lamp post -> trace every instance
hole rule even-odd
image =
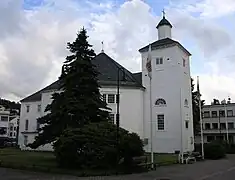
[[[117,76],[117,87],[116,102],[117,106],[116,119],[117,135],[116,144],[117,142],[117,152],[119,151],[118,147],[119,135],[120,119],[120,70],[123,73],[122,80],[125,81],[125,72],[123,67],[118,67]],[[119,154],[120,153],[117,153],[117,158]],[[118,161],[118,158],[117,159]]]
[[[219,109],[219,129],[220,139],[221,141],[221,128],[220,117],[221,111]]]
[[[226,99],[224,99],[223,102],[225,114],[226,130],[226,139],[228,144],[229,142],[229,138],[228,125],[228,121],[227,116],[228,118],[227,111],[227,106]],[[228,98],[228,102],[230,102],[230,100],[232,99]]]

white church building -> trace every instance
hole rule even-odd
[[[117,93],[118,72],[120,77],[120,126],[132,132],[136,132],[144,142],[144,147],[147,152],[151,152],[151,143],[153,152],[166,153],[174,153],[178,151],[190,151],[194,150],[193,122],[192,109],[191,84],[190,67],[190,58],[191,54],[178,42],[171,38],[171,34],[172,26],[168,20],[164,16],[157,26],[158,34],[158,40],[151,44],[151,54],[152,78],[150,87],[150,80],[146,66],[147,56],[148,58],[149,44],[139,50],[142,60],[142,72],[136,73],[132,73],[118,63],[106,54],[102,52],[95,57],[93,62],[100,74],[98,77],[101,88],[100,91],[108,105],[112,109],[111,116],[114,123],[116,122],[117,105],[116,101]],[[44,115],[46,106],[51,102],[51,95],[58,90],[58,80],[43,89],[21,100],[20,126],[19,131],[19,142],[20,148],[24,150],[29,149],[26,145],[32,142],[37,134],[39,125],[37,122],[37,118]],[[52,146],[48,144],[38,148],[38,150],[52,150]]]

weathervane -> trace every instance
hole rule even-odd
[[[162,12],[163,14],[163,18],[165,18],[165,13],[166,15],[164,8]]]
[[[103,54],[104,50],[104,45],[102,40],[101,45],[102,43],[102,49],[101,51]]]

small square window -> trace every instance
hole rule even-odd
[[[226,129],[226,123],[220,123],[220,129]]]
[[[228,125],[228,129],[234,129],[234,123],[233,122],[229,122]]]
[[[228,117],[232,117],[233,115],[233,110],[227,110],[227,115]]]
[[[210,123],[205,123],[205,129],[208,129],[206,130],[211,129]]]
[[[204,114],[204,118],[206,118],[210,117],[210,112],[208,111],[204,111],[203,116]]]
[[[10,133],[10,137],[12,137],[13,133],[11,131]]]
[[[218,123],[212,123],[212,129],[218,129]]]
[[[161,56],[160,58],[156,58],[156,63],[157,65],[162,64],[163,64],[163,58]]]
[[[220,110],[219,113],[220,118],[221,117],[225,117],[225,111],[224,110]]]
[[[108,94],[108,103],[114,103],[115,101],[115,95],[113,94]]]
[[[217,117],[217,111],[212,111],[212,117]]]
[[[6,121],[4,122],[8,121],[8,116],[1,116],[1,121]]]

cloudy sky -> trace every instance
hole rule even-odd
[[[138,49],[152,41],[157,40],[157,32],[155,28],[162,15],[160,14],[164,7],[168,19],[174,27],[172,31],[174,39],[179,41],[192,53],[191,64],[192,77],[200,76],[200,85],[203,97],[209,104],[212,98],[224,99],[230,96],[235,102],[235,50],[235,39],[234,35],[235,25],[235,0],[189,0],[0,0],[0,6],[0,97],[2,97],[14,100],[18,100],[36,91],[57,79],[60,73],[60,69],[65,57],[68,53],[65,47],[68,41],[73,41],[76,36],[76,32],[83,26],[87,28],[90,42],[98,54],[101,49],[101,41],[104,41],[104,48],[106,53],[120,63],[133,72],[141,71],[140,55]]]

